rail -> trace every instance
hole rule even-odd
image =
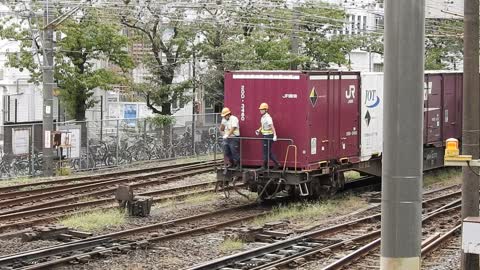
[[[290,147],[294,147],[295,151],[295,161],[294,159],[295,172],[297,172],[297,147],[294,143],[293,139],[285,138],[279,138],[275,141],[279,142],[284,141],[289,142],[289,144],[287,147],[286,155],[283,166],[283,171],[285,171],[288,156],[288,152],[290,148]],[[240,163],[239,165],[241,170],[243,168],[242,163],[242,142],[245,140],[253,140],[253,141],[257,140],[264,141],[264,140],[273,141],[273,139],[271,138],[247,137],[242,137],[238,136],[240,137],[229,137],[229,139],[238,139],[239,141],[239,149]],[[270,172],[270,168],[269,168],[268,164],[270,161],[270,156],[268,156],[267,171],[268,172]],[[270,153],[270,143],[268,143],[267,146],[267,152]]]

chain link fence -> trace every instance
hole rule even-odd
[[[150,118],[118,119],[113,120],[54,123],[55,130],[50,140],[45,140],[43,136],[42,123],[17,124],[1,126],[0,148],[0,178],[6,178],[42,175],[43,165],[43,155],[42,150],[45,143],[54,144],[56,168],[67,167],[74,171],[89,170],[105,167],[115,167],[137,162],[152,160],[163,160],[203,156],[214,159],[217,153],[222,153],[222,142],[218,128],[221,118],[218,114],[197,114],[199,115],[174,116],[171,124],[159,124]]]

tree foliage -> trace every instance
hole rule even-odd
[[[348,64],[348,55],[352,50],[361,46],[365,36],[351,37],[336,34],[336,30],[341,30],[344,26],[346,15],[344,11],[333,6],[316,2],[303,2],[294,7],[288,6],[288,1],[282,0],[269,0],[258,4],[253,1],[232,1],[227,5],[207,5],[208,1],[205,1],[205,8],[198,11],[198,15],[201,19],[200,32],[204,38],[199,47],[201,55],[206,59],[209,68],[201,74],[200,80],[212,102],[221,102],[223,98],[223,73],[227,70],[250,69],[283,70],[295,67],[301,69],[319,69],[330,68],[332,64],[343,65]],[[298,53],[292,52],[292,38],[294,34],[298,44]]]
[[[449,69],[456,68],[455,63],[460,61],[463,57],[463,42],[462,37],[463,21],[457,20],[444,19],[442,20],[431,20],[427,21],[429,26],[426,31],[425,48],[425,69],[430,70]]]
[[[185,98],[184,93],[191,87],[191,83],[189,79],[185,79],[177,82],[175,79],[179,72],[181,65],[187,62],[191,54],[191,47],[195,34],[190,30],[185,9],[180,9],[152,1],[146,1],[139,5],[128,0],[124,0],[122,4],[122,9],[126,11],[121,13],[121,23],[132,30],[132,35],[137,37],[137,41],[144,43],[150,50],[144,59],[142,64],[150,74],[147,79],[149,83],[148,87],[143,87],[142,92],[145,96],[147,105],[154,113],[168,115],[172,114],[171,105],[175,100]]]
[[[126,79],[125,72],[134,66],[127,50],[128,39],[120,34],[120,28],[113,23],[100,20],[100,11],[89,8],[80,11],[72,18],[67,19],[55,29],[57,37],[61,37],[56,43],[54,71],[54,77],[61,94],[60,99],[70,117],[80,121],[85,120],[85,113],[87,109],[92,107],[95,101],[91,99],[94,88],[108,89],[114,84],[124,83]],[[38,84],[41,78],[41,72],[38,60],[42,54],[42,42],[41,37],[36,29],[42,29],[43,25],[39,23],[31,28],[26,26],[35,23],[31,17],[21,20],[11,17],[0,26],[0,37],[21,42],[20,51],[8,54],[8,65],[20,69],[27,69],[32,75],[31,80]],[[107,61],[117,67],[117,71],[107,68],[100,68],[94,64],[100,61]],[[29,24],[26,24],[25,20],[30,20]]]

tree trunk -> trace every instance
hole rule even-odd
[[[87,130],[86,117],[85,103],[83,101],[83,104],[79,104],[77,105],[77,109],[75,115],[75,119],[81,127],[81,147],[83,148],[87,146],[88,132]]]
[[[170,145],[171,141],[171,139],[172,125],[171,125],[167,124],[169,125],[164,125],[162,129],[163,129],[163,145]],[[162,106],[162,115],[170,115],[172,114],[171,109],[171,103],[163,103]]]

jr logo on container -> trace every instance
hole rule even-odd
[[[355,85],[350,85],[348,90],[345,91],[345,96],[347,100],[347,103],[354,103],[355,95]]]

